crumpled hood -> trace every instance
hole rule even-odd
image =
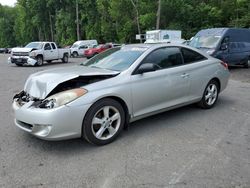
[[[31,96],[40,99],[45,99],[48,94],[59,84],[78,77],[81,76],[87,76],[108,75],[114,75],[119,73],[120,72],[103,69],[97,68],[92,68],[84,66],[71,66],[73,67],[69,67],[52,69],[40,72],[30,75],[26,82],[24,87],[24,91],[28,93]]]
[[[12,52],[31,52],[33,48],[14,48],[13,47]]]

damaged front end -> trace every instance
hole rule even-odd
[[[29,103],[30,107],[40,108],[45,109],[50,109],[58,107],[67,104],[84,95],[88,92],[87,90],[83,88],[84,86],[97,82],[116,76],[117,75],[98,75],[96,76],[79,76],[77,77],[63,82],[54,87],[44,98],[40,98],[32,96],[31,95],[31,94],[24,90],[14,96],[13,99],[17,106],[21,107],[26,104]],[[44,93],[44,91],[39,91],[40,93]]]

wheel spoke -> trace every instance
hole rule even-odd
[[[208,94],[205,96],[205,100],[208,100],[210,98],[210,94]]]
[[[96,136],[96,137],[100,139],[101,138],[103,134],[106,129],[106,128],[103,127],[105,126],[101,126],[99,130],[97,131]]]
[[[113,121],[118,120],[120,118],[120,114],[119,113],[115,113],[110,119]]]
[[[99,118],[96,117],[94,118],[92,123],[95,124],[102,124],[103,120]]]
[[[210,85],[207,89],[208,93],[212,92],[211,91],[211,87]]]
[[[104,114],[104,118],[109,118],[109,107],[107,106],[106,107],[105,106],[103,110]]]
[[[110,135],[114,135],[116,131],[116,129],[111,126],[110,126],[106,129],[108,129]]]
[[[212,98],[210,97],[208,100],[208,105],[211,105]]]
[[[215,85],[211,85],[211,91],[210,89],[211,93],[214,93],[215,89]]]

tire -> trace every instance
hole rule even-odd
[[[73,52],[72,54],[74,58],[78,57],[78,53],[77,52]]]
[[[203,96],[201,100],[198,104],[201,108],[205,109],[209,109],[213,107],[216,103],[218,98],[219,92],[219,83],[217,81],[213,80],[211,80],[207,85],[203,94]]]
[[[64,63],[68,63],[68,58],[69,60],[68,54],[64,54],[62,61]]]
[[[244,68],[250,68],[250,56],[249,58],[246,63],[245,65],[244,63]]]
[[[41,56],[37,56],[36,60],[37,58],[37,62],[36,65],[38,66],[42,66],[43,64],[43,57]]]
[[[125,113],[123,108],[121,104],[118,102],[112,99],[107,98],[96,102],[97,103],[93,104],[86,114],[83,123],[82,131],[83,131],[82,135],[89,143],[97,145],[103,145],[111,143],[119,134],[123,128],[125,123]]]

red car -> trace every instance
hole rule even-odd
[[[110,48],[112,48],[112,45],[110,44],[104,44],[97,46],[98,47],[88,49],[84,51],[84,56],[88,58],[90,58]]]

